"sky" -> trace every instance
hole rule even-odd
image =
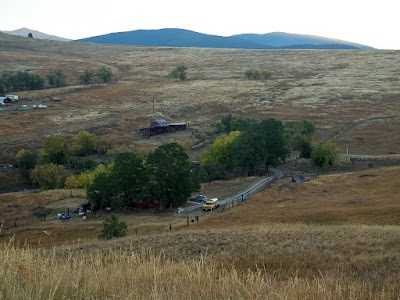
[[[178,0],[114,0],[110,1],[96,0],[0,0],[0,8],[4,17],[0,19],[0,30],[9,31],[24,27],[64,38],[76,39],[117,32],[145,29],[178,28],[222,36],[246,33],[257,33],[282,32],[315,35],[359,43],[381,49],[400,49],[400,20],[397,9],[400,3],[396,0],[251,0],[204,0],[200,1]]]

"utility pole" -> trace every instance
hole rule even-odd
[[[154,115],[155,111],[155,96],[153,93],[153,107],[152,111],[154,112],[152,112]]]

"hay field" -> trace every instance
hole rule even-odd
[[[36,148],[42,145],[43,138],[52,133],[74,134],[81,129],[90,130],[108,138],[117,147],[140,148],[144,141],[135,133],[135,129],[145,126],[156,117],[162,117],[172,121],[189,121],[207,137],[211,124],[227,113],[256,118],[274,117],[282,120],[311,119],[317,124],[316,140],[335,136],[356,121],[368,117],[400,115],[399,98],[400,53],[396,51],[282,51],[219,49],[126,47],[29,40],[17,37],[9,37],[2,34],[0,38],[0,65],[7,71],[28,70],[45,76],[52,69],[63,69],[70,87],[33,92],[18,93],[23,100],[20,104],[33,104],[39,102],[50,106],[46,111],[1,111],[0,125],[3,129],[0,133],[1,159],[5,161],[13,158],[19,148]],[[116,81],[112,84],[91,87],[75,86],[75,76],[88,68],[94,68],[100,65],[106,65],[112,68]],[[380,131],[385,136],[381,138],[392,142],[386,145],[369,139],[366,152],[360,147],[361,154],[399,151],[400,141],[395,138],[399,123],[389,124]],[[250,81],[245,78],[244,73],[249,68],[271,71],[274,76],[269,80]],[[175,67],[182,64],[188,67],[188,81],[172,83],[167,74]],[[170,136],[157,142],[179,140],[190,143],[192,136],[177,137]],[[50,95],[60,95],[62,101],[57,103],[48,101]]]

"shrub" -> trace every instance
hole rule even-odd
[[[339,149],[337,145],[331,141],[328,141],[318,146],[313,149],[311,154],[311,158],[314,164],[318,166],[323,167],[325,168],[329,166],[332,167],[337,162],[338,158]]]
[[[64,167],[50,163],[50,164],[39,165],[35,167],[32,171],[31,175],[31,179],[34,184],[38,184],[42,190],[46,190],[59,188],[63,188],[67,176],[67,172],[65,171]]]
[[[127,225],[125,222],[121,221],[113,214],[112,216],[104,221],[102,230],[99,236],[100,239],[106,240],[110,240],[110,239],[123,237],[127,235]]]

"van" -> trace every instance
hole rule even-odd
[[[213,210],[219,207],[219,205],[218,198],[213,198],[211,199],[206,201],[203,205],[203,209],[204,211]]]

